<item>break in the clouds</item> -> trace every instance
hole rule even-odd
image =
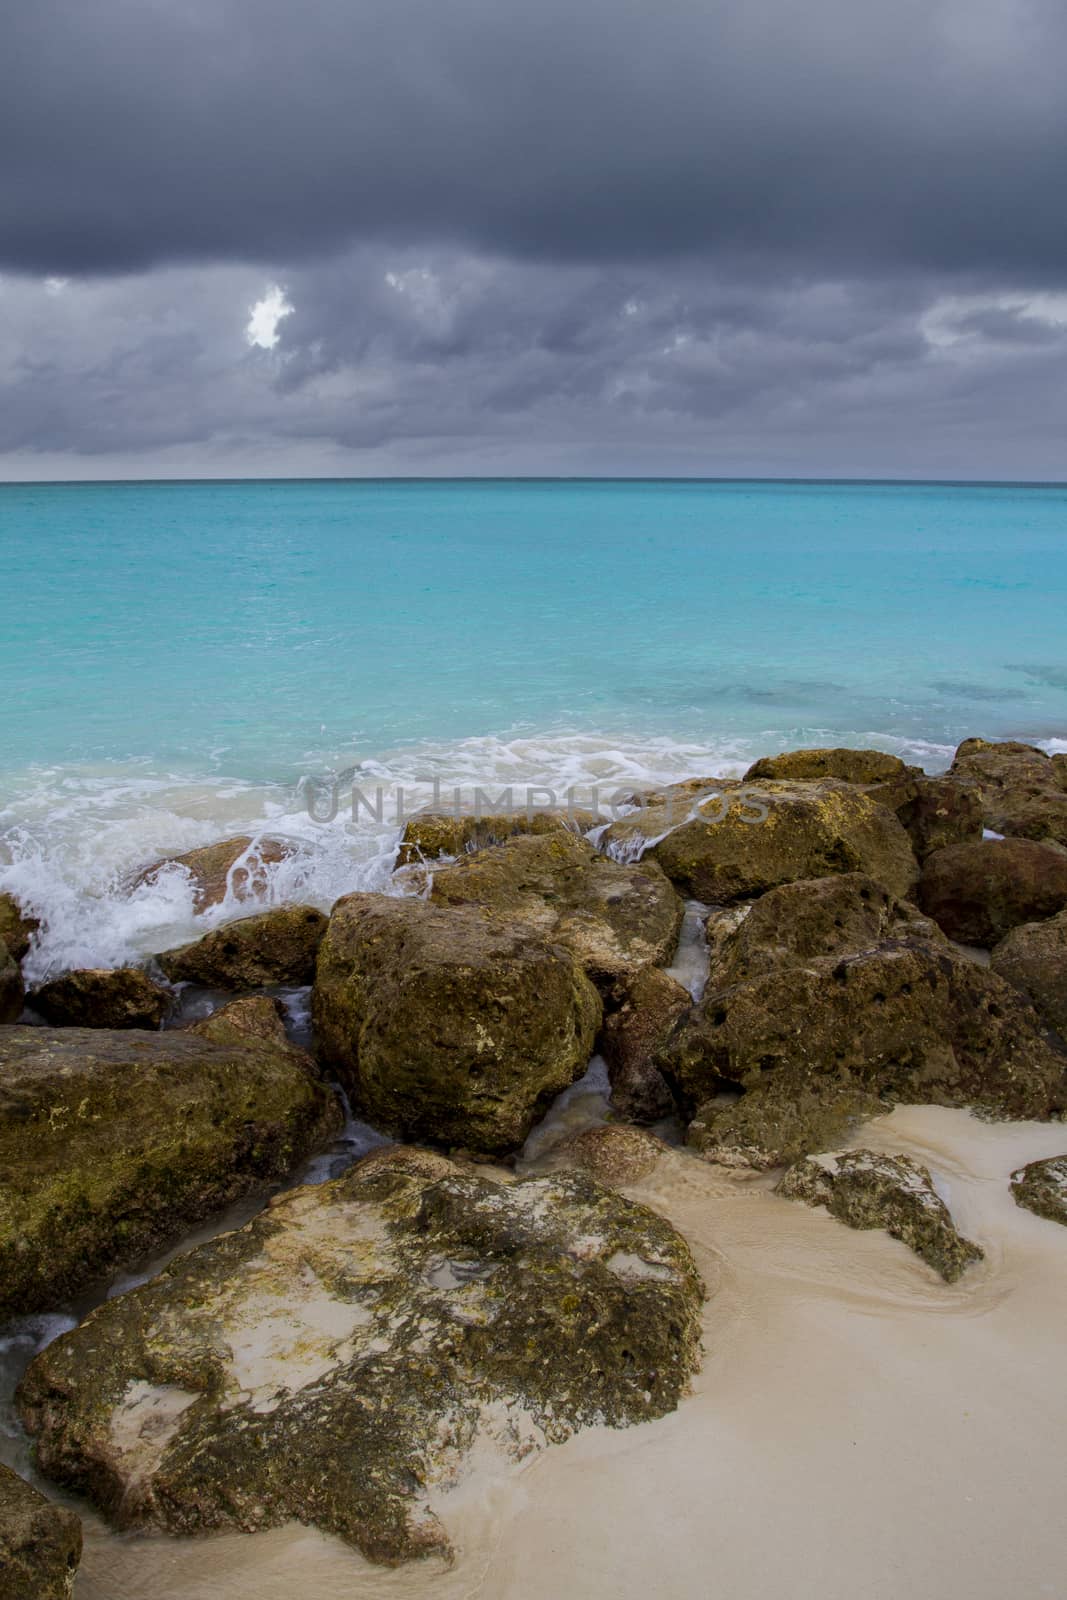
[[[1061,477],[1067,370],[1067,217],[1060,196],[1067,139],[1067,14],[1060,0],[658,1],[395,0],[374,8],[357,0],[93,0],[18,0],[0,26],[0,472],[21,476],[218,471],[672,471]]]

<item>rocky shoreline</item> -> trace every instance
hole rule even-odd
[[[700,1360],[698,1316],[705,1290],[683,1236],[657,1212],[618,1193],[674,1139],[688,1158],[736,1172],[775,1173],[778,1194],[821,1207],[851,1227],[883,1229],[951,1284],[981,1258],[918,1163],[854,1147],[863,1125],[901,1103],[971,1108],[988,1118],[1062,1120],[1067,1105],[1067,759],[1021,744],[967,740],[937,778],[873,750],[796,751],[759,761],[740,779],[696,779],[663,791],[620,818],[417,816],[400,839],[393,894],[346,894],[326,916],[305,905],[256,911],[137,968],[59,973],[27,995],[20,968],[37,930],[27,909],[0,895],[0,1316],[52,1310],[175,1242],[234,1200],[275,1191],[341,1128],[340,1088],[357,1114],[395,1141],[324,1185],[288,1188],[243,1228],[186,1253],[148,1282],[100,1306],[33,1361],[18,1400],[45,1476],[88,1496],[118,1525],[186,1532],[302,1521],[334,1532],[385,1564],[452,1548],[434,1501],[481,1438],[512,1454],[547,1446],[596,1421],[624,1427],[675,1408]],[[611,1123],[554,1149],[551,1175],[514,1176],[524,1141],[556,1097],[581,1078],[596,1051],[612,1080]],[[242,837],[178,858],[203,908],[219,903],[250,842]],[[73,1572],[69,1511],[59,1507],[31,1581],[12,1595],[69,1595]],[[1015,1174],[1014,1198],[1046,1220],[1067,1221],[1065,1156]],[[669,975],[685,913],[696,901],[706,940],[707,981],[696,997]],[[17,1574],[33,1518],[15,1492],[0,1493],[0,1554]],[[312,1050],[288,1037],[276,992],[311,985]],[[220,1003],[189,1027],[187,1000],[197,993]]]

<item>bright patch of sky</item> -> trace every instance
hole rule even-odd
[[[245,332],[249,345],[267,350],[273,350],[279,341],[279,325],[284,318],[292,314],[294,307],[287,299],[285,292],[278,284],[271,284],[266,290],[262,298],[252,306]]]

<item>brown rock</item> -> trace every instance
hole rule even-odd
[[[846,1082],[818,1081],[809,1086],[791,1076],[780,1082],[771,1074],[738,1098],[721,1093],[699,1105],[687,1130],[685,1143],[706,1161],[731,1168],[749,1168],[762,1171],[791,1164],[812,1151],[823,1151],[838,1146],[858,1125],[887,1113],[891,1106],[868,1091]]]
[[[314,907],[291,904],[237,919],[186,945],[161,954],[156,958],[161,969],[172,982],[190,982],[210,987],[234,990],[280,984],[307,984],[313,981],[317,951],[327,927],[327,918]]]
[[[552,1149],[555,1166],[574,1167],[587,1172],[598,1181],[610,1187],[623,1186],[639,1182],[653,1171],[667,1147],[659,1139],[640,1129],[612,1124],[589,1127]]]
[[[0,895],[0,947],[5,946],[14,961],[21,962],[28,952],[33,935],[40,926],[39,920],[25,913],[11,894],[3,891]]]
[[[247,996],[232,1001],[191,1025],[188,1032],[222,1043],[231,1043],[243,1038],[261,1039],[283,1046],[290,1046],[284,1023],[284,1010],[279,1000],[265,996]]]
[[[971,738],[959,746],[950,773],[972,779],[979,787],[986,827],[999,834],[1067,843],[1067,793],[1061,781],[1062,768],[1039,748],[1013,741],[994,743]]]
[[[253,844],[249,836],[235,836],[154,863],[140,871],[132,881],[131,888],[154,882],[162,870],[177,867],[184,869],[193,883],[195,908],[198,912],[224,901],[229,889],[237,900],[252,899],[265,882],[263,868],[280,863],[294,853],[294,847],[282,840],[258,839],[253,858],[237,866]]]
[[[606,1015],[597,1045],[607,1064],[612,1087],[612,1105],[619,1116],[635,1123],[653,1123],[673,1113],[675,1108],[672,1093],[653,1060],[677,1021],[692,1005],[690,994],[661,968],[646,967],[622,983],[612,998],[616,1008]]]
[[[1067,910],[1045,921],[1024,924],[1014,929],[992,950],[991,969],[1028,997],[1035,1009],[1045,1022],[1067,1041]]]
[[[1067,1155],[1033,1162],[1014,1172],[1011,1178],[1012,1194],[1017,1204],[1048,1220],[1067,1225]]]
[[[24,999],[24,987],[18,963],[10,956],[6,948],[0,944],[0,1026],[16,1022],[23,1009]]]
[[[924,864],[918,894],[919,903],[950,938],[964,944],[993,947],[1014,927],[1054,915],[1067,905],[1067,849],[1019,837],[946,847],[930,856]]]
[[[838,779],[856,785],[880,784],[898,780],[909,773],[901,758],[875,750],[856,750],[838,747],[803,749],[757,760],[745,774],[745,782],[763,779],[804,780]]]
[[[144,972],[134,968],[85,969],[69,972],[45,984],[30,994],[29,1005],[45,1020],[57,1027],[158,1030],[173,1002],[173,996],[168,990],[153,982]]]
[[[420,813],[406,824],[399,848],[396,865],[401,867],[443,856],[457,857],[507,840],[521,834],[540,835],[565,831],[580,837],[602,820],[591,811],[575,809],[562,811],[511,812],[476,815],[456,815],[452,813]]]
[[[0,1463],[0,1592],[5,1600],[70,1600],[82,1551],[82,1525],[75,1514],[49,1501],[38,1490]]]
[[[895,811],[909,835],[916,855],[921,863],[935,851],[953,844],[981,842],[983,831],[983,810],[980,790],[976,784],[961,777],[921,777],[914,781],[909,795]]]

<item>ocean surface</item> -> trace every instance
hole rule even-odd
[[[779,482],[280,482],[0,485],[0,879],[46,920],[28,976],[74,964],[109,963],[161,948],[196,931],[187,882],[178,873],[130,895],[128,874],[150,860],[230,833],[270,831],[298,842],[299,852],[268,879],[264,894],[328,903],[344,890],[384,883],[397,833],[397,813],[427,801],[433,779],[445,789],[576,789],[576,800],[686,775],[736,772],[755,755],[814,742],[878,745],[936,770],[965,735],[1016,736],[1067,749],[1067,487]],[[371,802],[352,819],[353,788]]]

